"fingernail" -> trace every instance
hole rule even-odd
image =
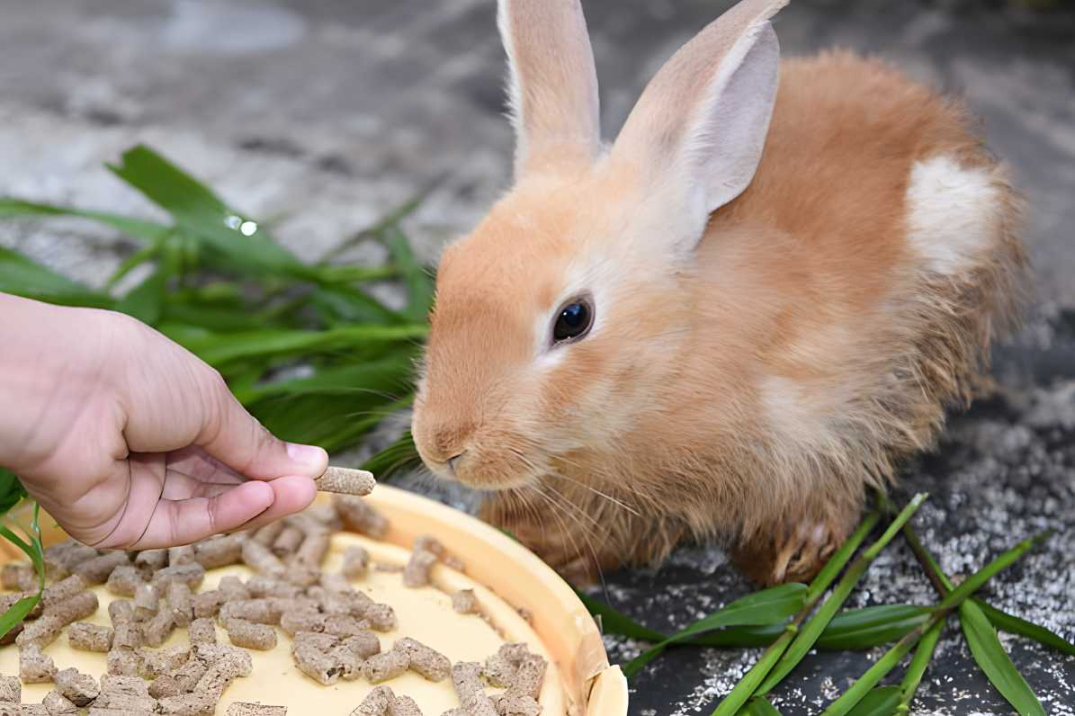
[[[290,443],[287,443],[287,452],[289,457],[294,463],[310,468],[311,471],[323,470],[327,462],[327,454],[322,448],[314,446]]]

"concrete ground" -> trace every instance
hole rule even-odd
[[[137,141],[153,145],[219,189],[231,203],[274,224],[276,233],[300,255],[313,260],[437,178],[443,182],[406,226],[421,250],[431,259],[445,239],[467,229],[507,184],[512,138],[502,112],[503,55],[496,37],[493,0],[35,0],[0,0],[0,193],[117,211],[154,212],[100,167]],[[923,79],[962,95],[983,118],[991,145],[1008,161],[1031,202],[1026,236],[1037,271],[1039,295],[1034,317],[1015,345],[997,353],[1003,393],[956,421],[939,453],[907,469],[907,490],[928,489],[933,495],[918,523],[951,574],[967,574],[996,552],[1048,525],[1059,530],[1049,545],[995,582],[988,599],[1075,640],[1075,237],[1075,14],[1069,1],[1050,11],[997,0],[797,0],[779,16],[777,28],[785,54],[796,55],[839,44],[883,56]],[[619,126],[647,79],[671,52],[729,4],[726,0],[585,0],[601,79],[605,132]],[[682,549],[665,569],[610,575],[608,594],[618,607],[664,630],[681,626],[747,589],[714,549]],[[634,686],[632,713],[654,716],[705,712],[757,656],[754,650],[679,650],[658,661]],[[0,223],[0,244],[19,248],[73,276],[98,285],[131,247],[108,232],[78,223]],[[953,714],[1009,712],[976,670],[956,631],[950,629],[924,687],[917,712]],[[825,697],[843,689],[874,655],[840,654],[813,657],[776,699],[785,714],[817,713]],[[1075,714],[1075,662],[1022,640],[1004,638],[1052,714]],[[893,548],[874,565],[855,603],[929,602],[933,596],[907,552]],[[639,645],[609,638],[613,657],[628,658]]]

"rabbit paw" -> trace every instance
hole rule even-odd
[[[772,538],[741,545],[733,553],[733,558],[738,568],[753,580],[764,585],[771,585],[789,582],[807,582],[817,574],[829,558],[849,534],[848,526],[834,520],[803,522]]]

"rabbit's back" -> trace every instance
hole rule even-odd
[[[757,461],[799,483],[787,497],[813,487],[861,500],[863,480],[876,483],[891,475],[899,458],[930,444],[943,422],[946,405],[968,400],[984,382],[990,342],[1013,324],[1025,254],[1015,232],[1019,199],[984,146],[968,113],[960,106],[878,62],[839,52],[783,63],[780,87],[761,164],[748,190],[713,216],[702,244],[697,286],[710,328],[694,369],[704,376],[715,362],[708,358],[738,344],[746,358],[736,371],[751,378],[755,442],[765,450]]]

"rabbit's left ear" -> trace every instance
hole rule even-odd
[[[743,0],[700,32],[662,67],[646,88],[617,138],[608,160],[628,168],[640,178],[646,191],[660,193],[665,204],[690,213],[694,243],[700,237],[710,213],[738,196],[751,182],[761,158],[779,82],[779,44],[769,20],[789,0]]]
[[[498,25],[509,63],[509,98],[511,114],[516,133],[515,173],[516,179],[531,171],[540,171],[565,166],[588,166],[600,149],[599,109],[596,70],[580,0],[498,0]]]

